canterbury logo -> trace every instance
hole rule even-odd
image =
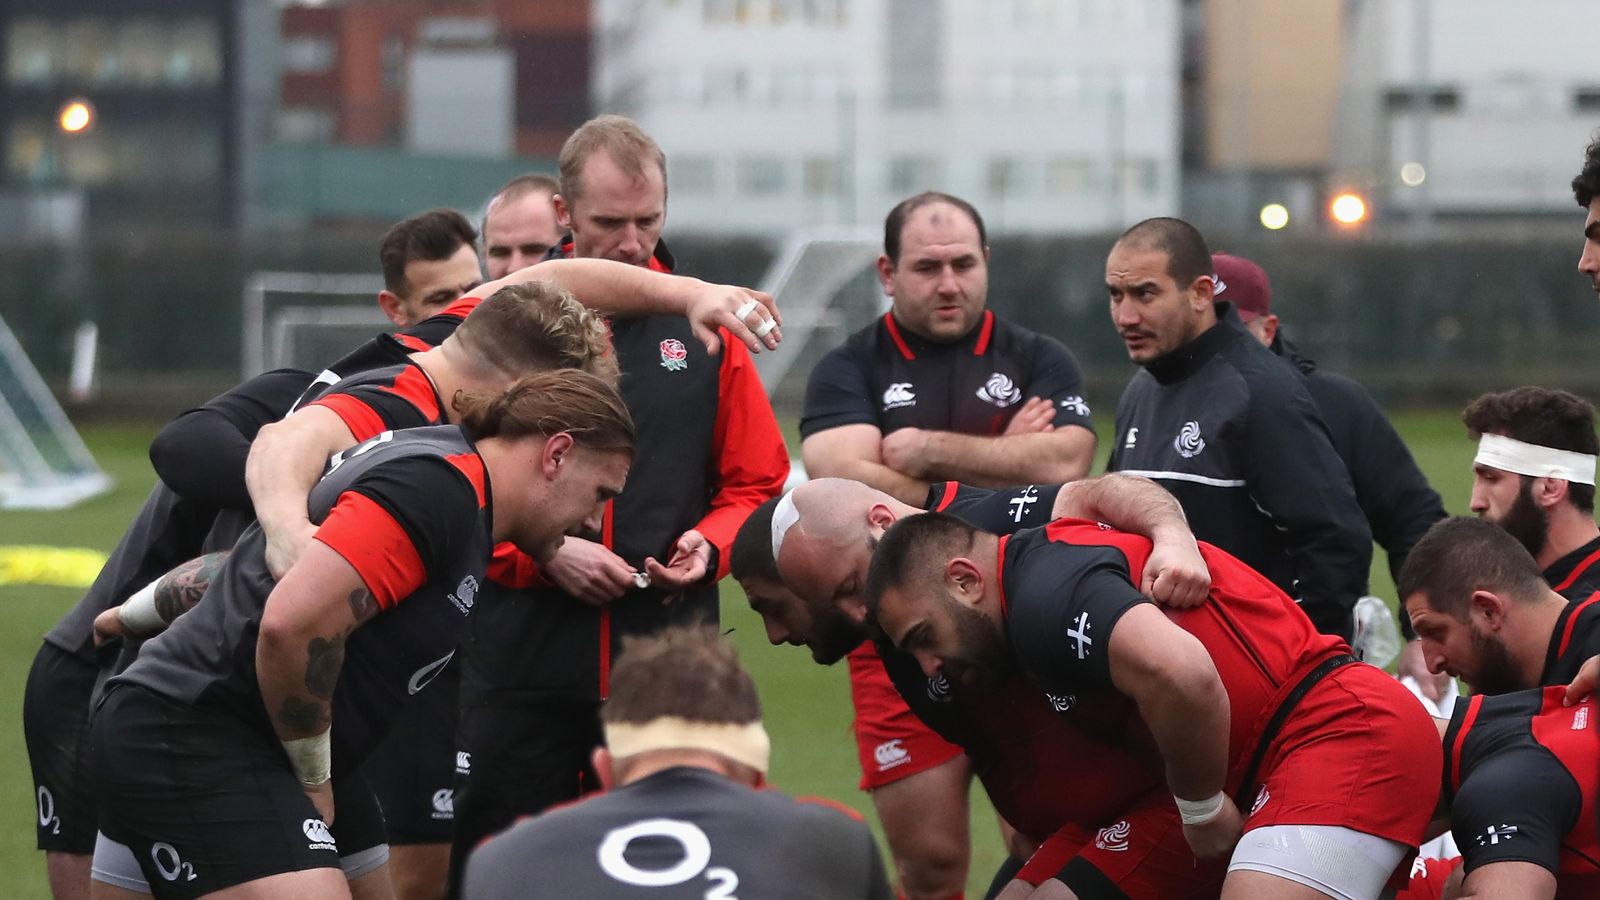
[[[912,383],[903,382],[890,384],[883,394],[883,406],[885,410],[915,405],[916,400]]]
[[[979,398],[998,407],[1004,408],[1014,404],[1021,398],[1021,393],[1008,376],[1000,373],[993,373],[985,384],[975,393]]]
[[[1205,448],[1206,444],[1200,433],[1200,427],[1197,421],[1191,420],[1183,425],[1181,430],[1174,442],[1174,448],[1184,458],[1192,458],[1200,454]]]
[[[878,745],[874,751],[874,758],[882,771],[908,762],[910,758],[910,752],[903,748],[901,740],[895,739]]]
[[[306,818],[303,823],[303,832],[309,843],[309,849],[337,851],[335,840],[328,827],[320,818]]]
[[[452,650],[441,658],[425,665],[414,672],[408,682],[407,687],[409,695],[414,695],[427,686],[448,664],[456,651]]]

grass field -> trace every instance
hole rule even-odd
[[[845,669],[817,667],[803,649],[768,646],[759,618],[749,611],[736,585],[729,583],[723,591],[723,622],[760,685],[774,747],[772,776],[777,786],[792,793],[828,796],[871,814],[869,798],[855,789],[860,774],[849,732],[850,710]],[[9,798],[0,817],[0,872],[11,872],[0,898],[47,898],[42,857],[34,848],[34,803],[21,726],[21,699],[25,677],[42,635],[81,594],[79,589],[15,585],[0,587],[0,686],[0,760],[0,797]],[[117,480],[114,492],[64,513],[0,512],[0,545],[33,544],[111,549],[154,481],[144,450],[154,428],[120,426],[87,428],[84,435],[103,467]],[[1467,512],[1472,449],[1454,411],[1401,413],[1395,416],[1396,424],[1452,514]],[[968,896],[979,897],[1003,855],[992,813],[980,790],[974,792],[972,808],[973,862]],[[1374,558],[1373,591],[1392,600],[1393,590],[1381,552]]]

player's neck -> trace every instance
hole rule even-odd
[[[1520,633],[1515,637],[1514,658],[1518,661],[1523,675],[1522,683],[1530,687],[1538,685],[1543,671],[1550,643],[1561,614],[1568,607],[1568,600],[1551,590],[1546,590],[1527,612],[1527,627],[1519,629]]]
[[[744,784],[748,779],[740,778],[735,768],[726,758],[712,752],[689,749],[652,751],[636,755],[627,761],[627,770],[620,783],[627,785],[667,770],[682,767],[702,769]]]
[[[1600,536],[1600,527],[1590,515],[1581,512],[1571,505],[1565,505],[1549,514],[1549,530],[1541,552],[1536,556],[1536,562],[1542,570]]]
[[[984,583],[983,593],[978,602],[978,610],[997,622],[1003,618],[1003,589],[999,556],[1000,540],[996,535],[980,532],[976,537],[971,556],[983,572],[987,573]]]

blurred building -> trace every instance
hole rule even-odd
[[[252,36],[260,5],[246,0],[9,0],[0,6],[0,207],[30,219],[21,229],[70,237],[87,220],[94,228],[163,221],[202,226],[232,225],[241,217],[240,200],[252,160],[255,118],[262,111],[249,94],[262,53]],[[19,231],[15,216],[0,213],[5,231]]]
[[[1117,230],[1142,217],[1172,212],[1177,204],[1179,163],[1179,0],[594,0],[599,36],[594,83],[595,109],[632,115],[661,143],[668,156],[673,227],[680,230],[780,234],[802,226],[875,226],[898,199],[929,188],[967,197],[1000,232],[1076,232]]]

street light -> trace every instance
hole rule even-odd
[[[59,112],[58,122],[62,131],[71,134],[81,133],[89,129],[93,122],[94,114],[92,106],[87,100],[72,100],[64,105]]]
[[[1289,222],[1290,216],[1286,207],[1280,203],[1269,203],[1262,207],[1259,214],[1259,219],[1262,226],[1269,230],[1275,231],[1283,229]]]
[[[1366,218],[1368,213],[1367,204],[1361,196],[1353,192],[1346,191],[1338,194],[1332,199],[1329,208],[1331,217],[1340,225],[1346,227],[1353,227],[1362,223]]]

